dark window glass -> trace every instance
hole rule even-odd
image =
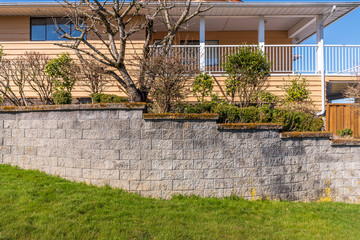
[[[58,26],[60,28],[67,33],[72,36],[80,36],[80,32],[75,30],[73,24],[69,22],[69,20],[61,18],[32,18],[31,21],[31,40],[34,41],[52,41],[67,40],[65,39],[60,37],[61,35],[56,31]]]
[[[32,19],[31,22],[31,40],[36,41],[46,40],[46,20],[44,19]]]

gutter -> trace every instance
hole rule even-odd
[[[327,2],[329,3],[323,2],[204,2],[201,4],[205,6],[224,7],[242,7],[246,8],[247,7],[251,8],[256,7],[264,7],[268,8],[275,7],[275,8],[282,7],[291,7],[295,8],[302,7],[307,7],[311,8],[316,7],[331,7],[335,5],[341,7],[360,7],[360,2]],[[1,2],[0,5],[1,7],[10,6],[8,7],[17,6],[37,6],[41,7],[48,6],[60,6],[61,3],[54,1],[48,1],[46,2]],[[179,5],[183,5],[185,2],[176,2],[168,1],[169,4]],[[153,5],[156,6],[158,2],[149,2],[148,4],[149,6]],[[196,6],[198,5],[198,2],[192,2],[191,5]],[[125,6],[129,3],[125,2]]]

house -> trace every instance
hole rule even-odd
[[[197,49],[199,59],[200,69],[211,74],[222,84],[225,80],[223,64],[226,54],[236,51],[240,44],[258,45],[262,48],[273,63],[270,80],[270,86],[268,90],[276,94],[281,94],[283,82],[289,76],[300,73],[309,80],[313,100],[321,113],[325,112],[326,94],[329,100],[338,97],[344,84],[354,81],[353,69],[357,69],[360,63],[360,46],[330,45],[324,45],[324,28],[343,17],[360,6],[360,2],[323,2],[319,3],[303,2],[228,2],[220,1],[214,1],[204,2],[204,6],[213,6],[210,10],[195,18],[184,27],[177,35],[174,48],[190,49]],[[37,2],[18,2],[12,1],[0,3],[0,43],[3,47],[6,54],[11,57],[23,54],[27,51],[36,51],[53,56],[65,51],[74,54],[71,50],[58,47],[54,45],[54,41],[60,40],[54,30],[53,17],[60,17],[64,15],[62,8],[58,2]],[[144,34],[140,33],[133,38],[134,49],[140,49],[145,38]],[[164,28],[159,24],[155,24],[154,43],[164,35]],[[74,90],[73,97],[83,97],[89,95],[79,86]],[[315,33],[317,38],[317,44],[300,44]],[[106,90],[110,93],[117,93],[118,89],[114,87]],[[60,18],[57,23],[64,24]]]

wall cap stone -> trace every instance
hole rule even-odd
[[[322,132],[282,132],[280,135],[280,136],[282,139],[291,138],[331,138],[333,135],[333,133],[325,131],[320,131]]]
[[[218,129],[225,130],[279,130],[283,128],[284,127],[280,124],[274,123],[221,123],[223,124],[218,124]]]
[[[146,113],[142,115],[145,120],[218,120],[219,116],[218,114],[207,113],[197,114],[174,113],[157,113],[159,114],[153,113]]]
[[[360,139],[332,139],[331,141],[331,145],[336,146],[360,146]]]
[[[138,102],[127,102],[125,103],[106,103],[88,104],[84,104],[62,105],[45,105],[23,106],[0,106],[0,113],[3,112],[25,112],[46,111],[60,111],[67,110],[65,111],[86,110],[97,110],[120,109],[138,109],[142,110],[145,109],[146,103]]]

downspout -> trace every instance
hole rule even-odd
[[[322,108],[321,112],[317,113],[318,116],[322,116],[325,114],[326,108],[326,95],[325,90],[326,92],[325,85],[326,85],[325,78],[325,52],[324,43],[322,40],[322,60],[323,66],[321,70],[321,86],[322,104]],[[326,20],[336,11],[336,6],[335,4],[332,8],[331,12],[327,15],[327,17],[323,19],[321,24],[323,25]]]

